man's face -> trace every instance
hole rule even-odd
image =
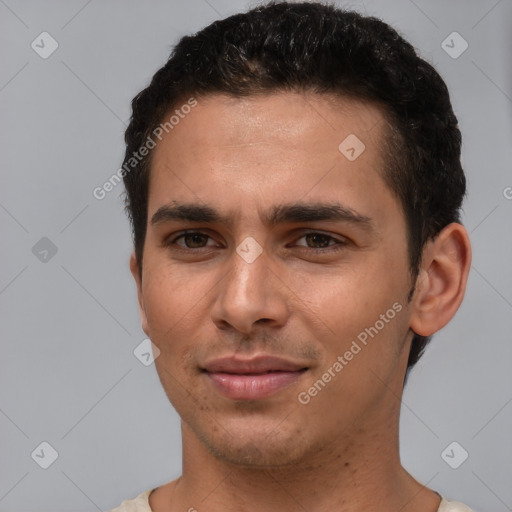
[[[407,297],[410,287],[405,221],[400,205],[381,177],[383,117],[378,108],[351,100],[329,100],[326,96],[285,93],[239,99],[214,94],[198,99],[198,105],[167,134],[154,150],[150,179],[147,232],[139,291],[143,328],[160,351],[155,363],[163,388],[187,427],[214,455],[233,463],[256,466],[288,464],[330,448],[356,432],[374,429],[374,436],[394,422],[390,419],[399,406],[397,395],[401,393],[410,338]]]

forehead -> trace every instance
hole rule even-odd
[[[197,105],[186,114],[165,134],[154,150],[150,178],[148,219],[162,204],[174,201],[213,204],[226,211],[239,208],[245,211],[252,205],[261,212],[264,205],[302,200],[339,202],[353,209],[367,208],[367,213],[398,207],[391,192],[381,177],[385,157],[382,147],[386,124],[384,114],[376,105],[351,99],[324,95],[284,92],[240,98],[223,95],[209,95],[197,98]],[[180,105],[175,105],[173,112],[180,109]]]
[[[356,135],[368,145],[379,146],[380,136],[386,123],[382,110],[376,104],[350,98],[324,94],[288,92],[275,93],[239,98],[221,94],[211,94],[197,98],[197,106],[187,114],[181,116],[181,121],[175,115],[173,122],[180,121],[163,137],[167,144],[179,146],[184,143],[188,147],[193,147],[196,151],[207,150],[214,145],[218,148],[225,147],[228,151],[232,145],[255,144],[279,145],[282,149],[306,150],[304,142],[317,144],[316,152],[327,151],[336,154],[337,144],[333,147],[332,143],[343,140],[350,134]],[[165,144],[160,144],[156,151],[156,158]],[[180,103],[173,108],[180,111]]]

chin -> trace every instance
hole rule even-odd
[[[200,427],[196,425],[188,425],[208,451],[215,457],[227,463],[241,467],[260,469],[290,465],[295,464],[306,456],[312,443],[306,443],[303,437],[301,428],[294,425],[287,424],[281,420],[269,422],[259,422],[253,418],[244,422],[218,422],[225,428],[211,428],[211,424]]]
[[[235,443],[230,437],[229,442],[209,442],[205,439],[203,442],[208,450],[217,458],[229,464],[240,467],[256,469],[264,469],[288,466],[297,463],[301,458],[302,450],[298,449],[287,444],[279,446],[275,445],[272,446],[263,439],[259,444],[255,438],[248,442],[241,439]]]

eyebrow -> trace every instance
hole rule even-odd
[[[360,214],[352,209],[336,203],[299,203],[276,205],[265,215],[263,222],[271,228],[280,224],[321,221],[332,221],[349,223],[370,232],[375,230],[374,222],[370,217]],[[199,223],[216,223],[228,225],[233,225],[233,216],[225,216],[216,209],[208,205],[192,203],[179,203],[173,200],[173,204],[167,204],[160,207],[151,218],[150,225],[156,225],[168,221],[178,220]]]

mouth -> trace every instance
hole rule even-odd
[[[202,370],[216,391],[233,400],[257,400],[269,397],[295,383],[301,378],[309,368],[301,364],[269,356],[260,356],[260,357],[244,360],[233,357],[220,359],[208,363]]]

